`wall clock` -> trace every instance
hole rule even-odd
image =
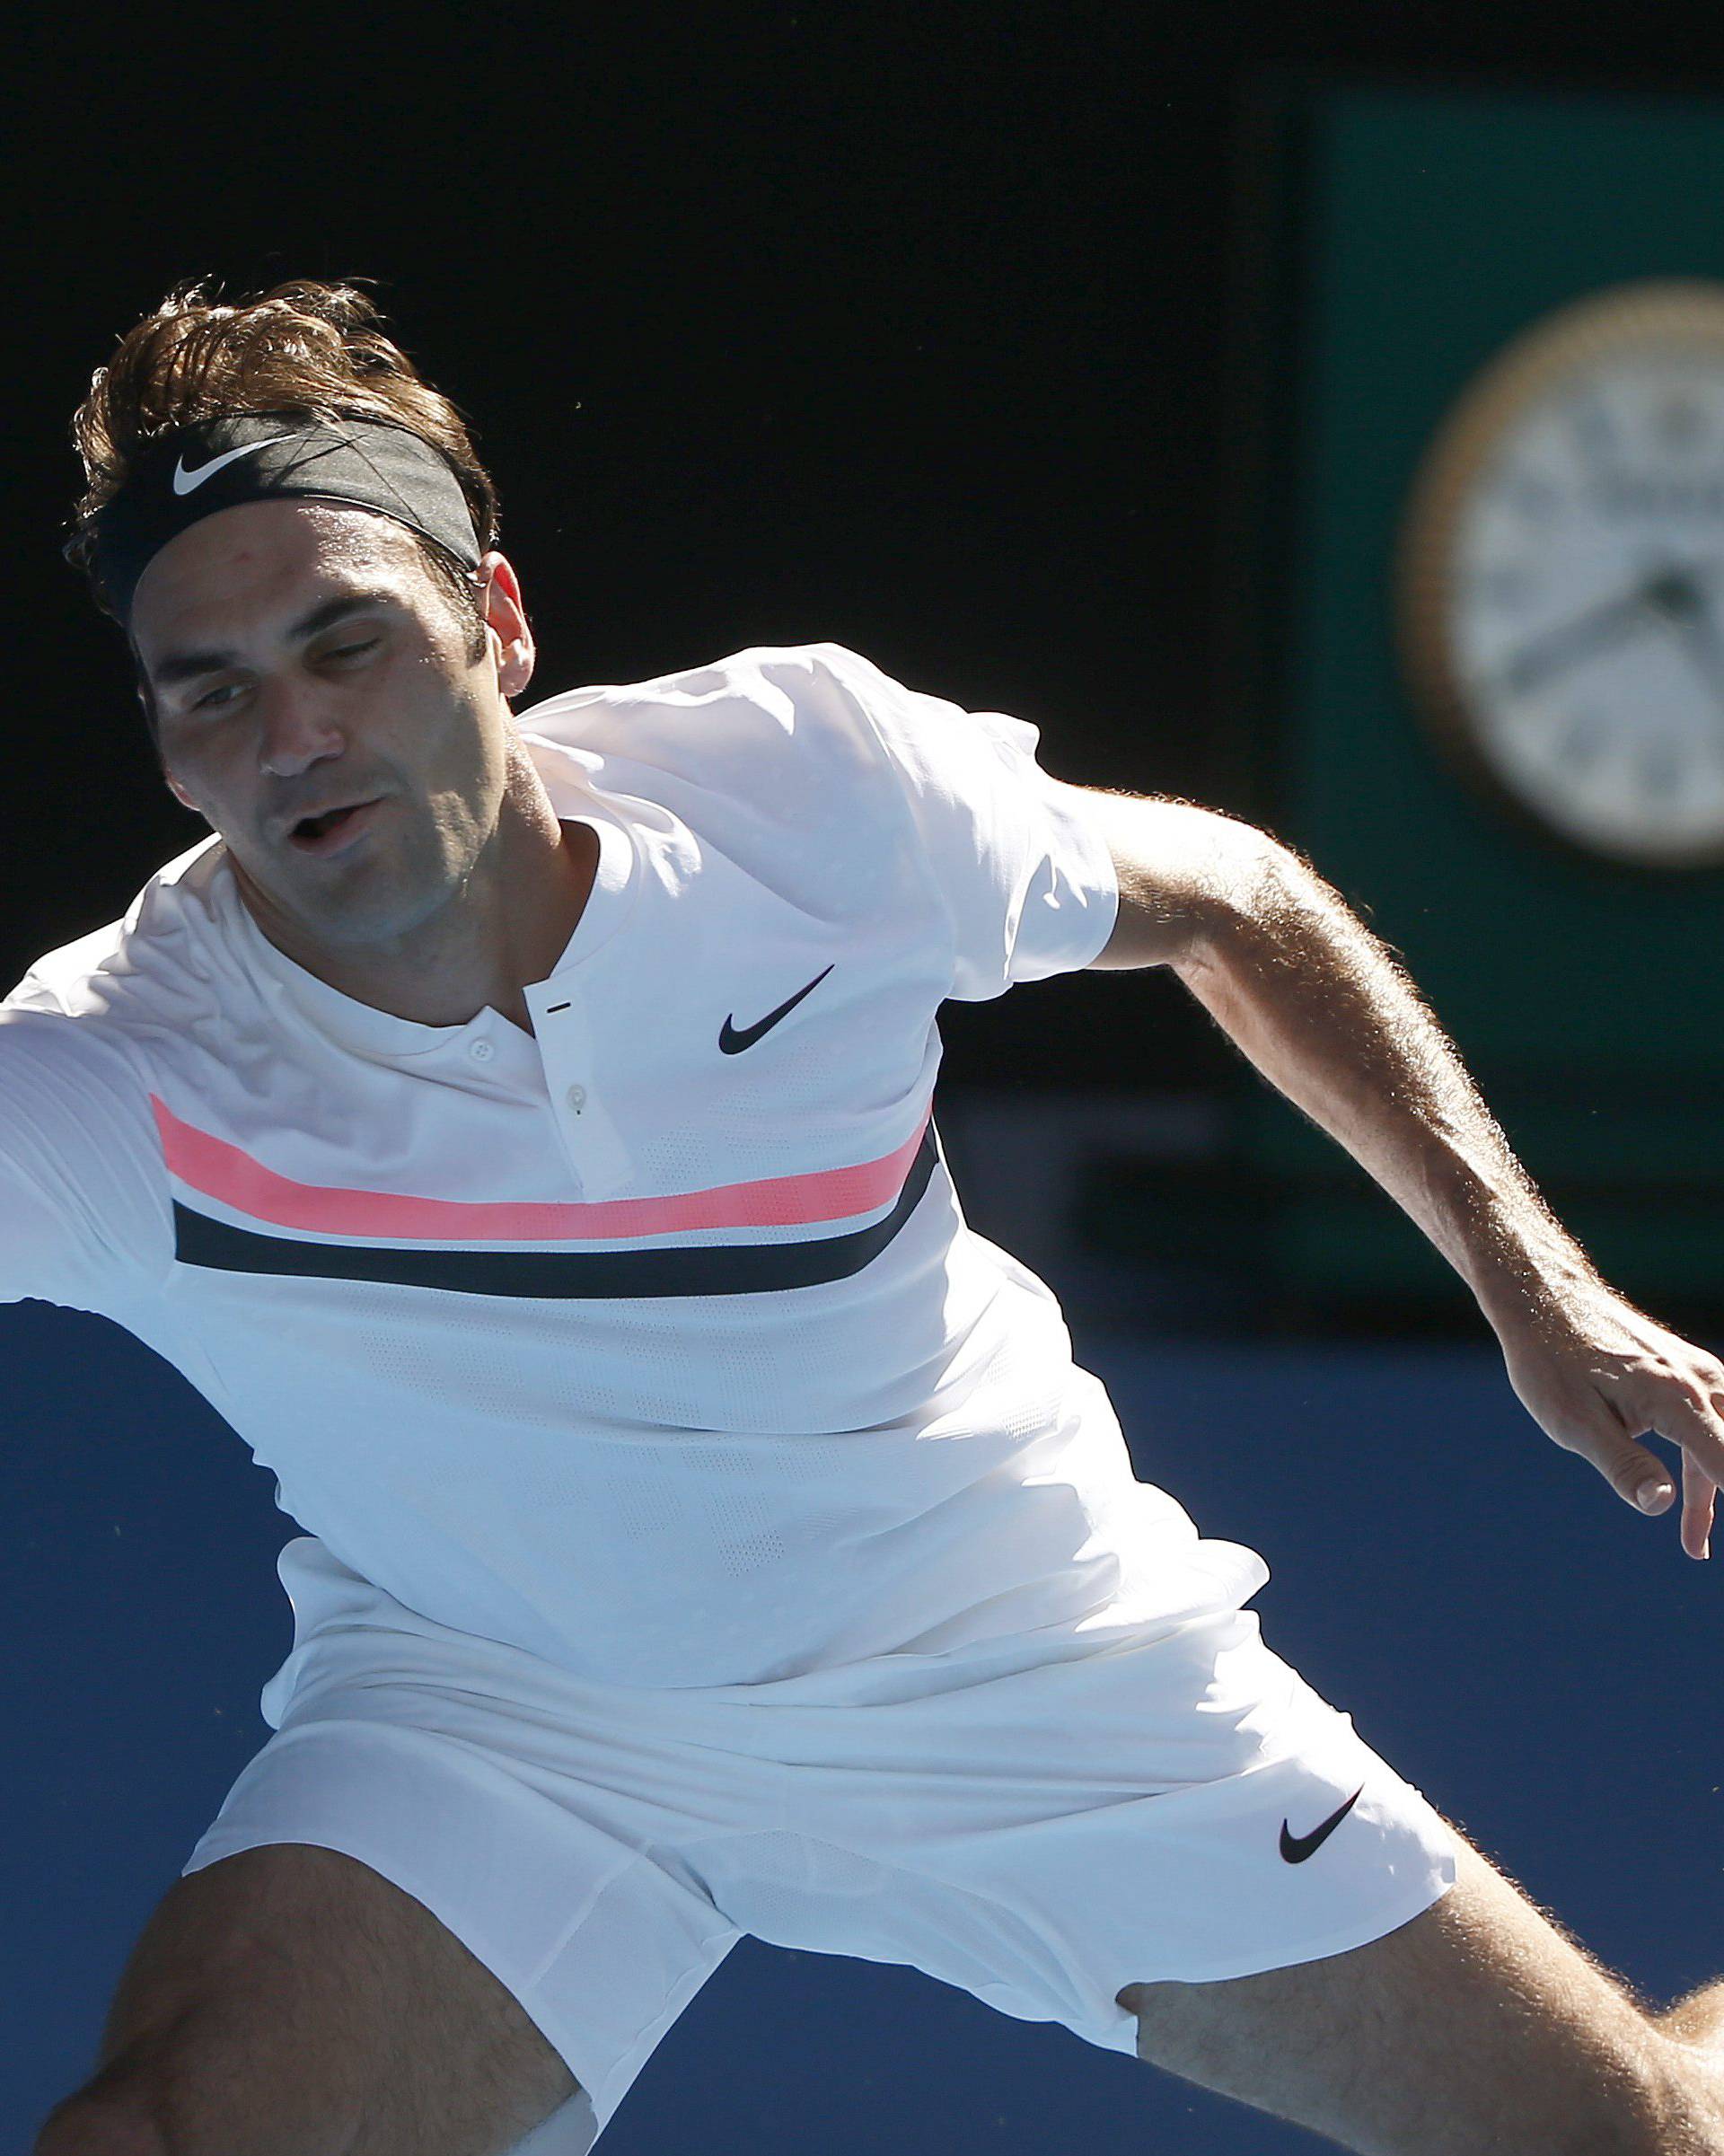
[[[1665,872],[1724,864],[1724,282],[1658,279],[1611,286],[1543,317],[1488,362],[1464,389],[1431,437],[1406,499],[1394,570],[1396,637],[1403,670],[1416,708],[1456,770],[1523,825],[1596,858]]]

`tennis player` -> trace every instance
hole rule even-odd
[[[1527,1410],[1630,1506],[1679,1507],[1682,1550],[1703,1558],[1724,1460],[1724,1369],[1614,1291],[1544,1207],[1405,974],[1306,862],[1262,831],[1199,805],[1058,782],[1038,764],[1035,726],[912,690],[835,642],[757,647],[641,682],[570,689],[515,714],[535,662],[520,577],[497,545],[497,498],[456,409],[418,374],[354,286],[298,279],[233,305],[183,285],[123,338],[73,423],[88,480],[66,549],[126,636],[164,781],[210,827],[109,923],[38,959],[0,1007],[0,1291],[107,1315],[183,1371],[277,1477],[294,1645],[260,1695],[270,1732],[169,1888],[124,1969],[91,2079],[40,2123],[36,2156],[584,2156],[675,2020],[741,1936],[918,1967],[1025,2021],[1051,2021],[1359,2152],[1692,2156],[1724,2150],[1724,1981],[1655,2008],[1561,1931],[1263,1641],[1251,1600],[1270,1567],[1134,1477],[1119,1422],[1042,1280],[966,1227],[933,1118],[940,1007],[1081,968],[1171,967],[1268,1078],[1356,1155],[1471,1284]]]

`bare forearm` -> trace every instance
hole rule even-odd
[[[1564,1279],[1597,1277],[1588,1255],[1554,1218],[1511,1149],[1456,1053],[1393,953],[1350,911],[1336,892],[1293,852],[1271,841],[1269,869],[1253,880],[1248,902],[1219,914],[1178,966],[1185,984],[1258,1069],[1362,1164],[1467,1280],[1488,1316],[1509,1315],[1517,1304]]]

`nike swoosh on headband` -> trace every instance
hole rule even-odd
[[[295,438],[290,432],[282,436],[243,444],[217,455],[192,471],[187,471],[182,455],[178,462],[172,479],[173,491],[180,496],[189,494],[216,471],[234,460],[276,443]]]

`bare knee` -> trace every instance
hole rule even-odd
[[[56,2106],[40,2128],[31,2156],[183,2156],[187,2146],[178,2095],[185,2081],[186,2028],[191,2014],[165,2011],[157,2024],[120,2042],[104,2041],[99,2068],[84,2086]]]
[[[1380,2156],[1472,2156],[1489,2148],[1537,2149],[1543,2156],[1724,2156],[1724,2134],[1704,2121],[1702,2094],[1675,2072],[1678,2051],[1644,2018],[1636,2002],[1456,1832],[1457,1879],[1449,1892],[1414,1919],[1363,1948],[1259,1975],[1207,1984],[1156,1983],[1123,1987],[1120,2002],[1139,2017],[1139,2056],[1183,2077]]]
[[[101,2039],[100,2072],[46,2125],[40,2156],[256,2156],[263,2152],[364,2147],[374,2156],[418,2156],[439,2134],[453,2146],[512,2145],[576,2091],[575,2077],[506,1986],[421,1903],[358,1861],[313,1844],[271,1844],[224,1858],[172,1886],[127,1962]]]
[[[167,2144],[159,2128],[136,2103],[119,2091],[105,2092],[93,2086],[78,2091],[57,2105],[43,2123],[34,2142],[31,2156],[168,2156]]]

